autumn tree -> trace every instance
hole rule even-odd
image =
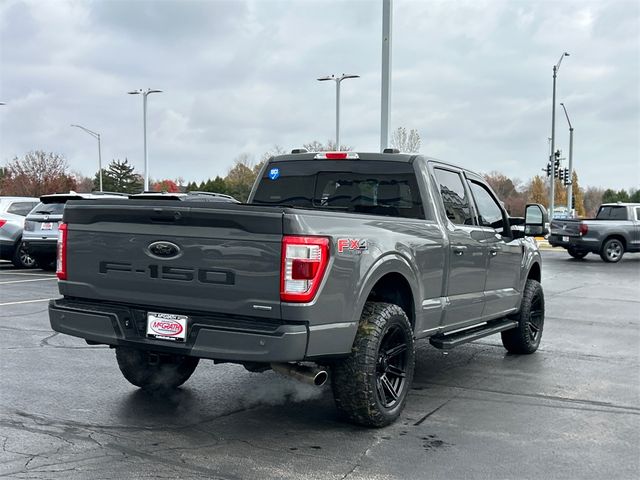
[[[584,196],[584,190],[580,187],[578,177],[576,170],[573,170],[572,175],[572,191],[573,201],[572,201],[575,212],[578,217],[584,217],[586,212],[585,213]]]
[[[177,182],[170,179],[159,180],[151,184],[151,190],[157,192],[163,192],[176,193],[181,191],[179,186],[178,186]]]
[[[538,203],[543,205],[548,206],[548,201],[549,195],[548,190],[547,183],[540,175],[536,175],[530,182],[527,188],[527,203]]]
[[[234,165],[230,169],[225,179],[225,183],[228,189],[230,195],[244,203],[247,199],[256,177],[255,166],[254,162],[248,154],[242,154],[234,160]]]
[[[524,209],[526,201],[526,195],[518,190],[521,182],[517,179],[512,179],[499,172],[493,171],[484,175],[484,178],[491,187],[498,197],[504,204],[510,215],[517,216],[524,215]]]
[[[584,193],[584,202],[585,216],[590,217],[594,217],[596,214],[599,207],[603,202],[603,197],[605,190],[601,188],[597,187],[587,187]]]
[[[70,192],[76,188],[76,180],[70,172],[66,159],[61,154],[36,150],[26,154],[21,158],[16,157],[5,167],[0,186],[0,190],[3,195],[28,196],[37,197],[45,194]]]
[[[141,175],[135,172],[133,165],[129,164],[127,158],[123,161],[113,159],[107,169],[103,169],[103,190],[112,192],[133,193],[140,193],[143,188],[143,179]],[[94,189],[98,191],[99,185],[99,175],[97,172],[94,181]]]
[[[405,127],[399,127],[391,133],[391,143],[392,147],[399,149],[400,152],[413,153],[419,153],[421,146],[421,139],[417,129],[411,129],[408,133]]]

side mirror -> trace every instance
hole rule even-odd
[[[543,236],[549,233],[548,223],[550,222],[546,208],[540,204],[527,204],[525,211],[525,236]]]

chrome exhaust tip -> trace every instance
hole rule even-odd
[[[319,387],[323,385],[327,382],[329,376],[327,371],[320,368],[292,363],[272,363],[271,366],[272,370],[282,375],[290,377],[302,382]]]

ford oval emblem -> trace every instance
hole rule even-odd
[[[173,243],[166,241],[157,241],[152,243],[147,247],[148,253],[155,257],[163,259],[170,259],[175,258],[180,256],[182,252],[179,246]]]

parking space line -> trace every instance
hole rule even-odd
[[[0,306],[7,306],[11,305],[24,304],[42,302],[51,300],[54,298],[43,298],[45,299],[26,300],[22,301],[8,302],[4,303],[0,303]]]
[[[21,283],[30,282],[46,281],[57,280],[57,278],[56,277],[53,277],[49,278],[42,278],[34,279],[22,280],[2,281],[1,280],[0,285],[9,284]]]
[[[21,276],[52,276],[55,274],[51,273],[45,273],[47,272],[39,273],[28,273],[15,271],[9,271],[3,270],[1,271],[0,272],[0,276],[12,276],[16,275]]]

